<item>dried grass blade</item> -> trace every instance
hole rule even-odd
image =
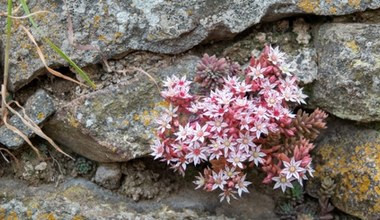
[[[6,149],[4,148],[0,148],[0,151],[1,155],[6,162],[9,163],[10,163],[10,162],[1,151],[2,149]]]
[[[83,70],[73,61],[57,46],[48,38],[47,37],[43,37],[43,40],[59,55],[71,65],[77,72],[92,88],[96,89],[96,85],[95,84]],[[27,15],[31,14],[27,4],[25,0],[20,0],[22,6],[24,11]],[[43,36],[44,36],[44,33],[41,33],[41,32],[36,23],[31,16],[29,19],[35,29]],[[80,84],[83,85],[85,84]]]
[[[7,149],[3,148],[0,148],[0,152],[1,151],[4,151],[10,155],[16,163],[17,165],[18,166],[19,166],[19,162],[15,156]],[[9,162],[3,154],[2,152],[1,153],[2,155],[5,160],[9,163]]]
[[[16,9],[12,10],[12,13],[11,14],[17,13],[18,11],[21,7],[21,5],[19,5]],[[0,16],[8,16],[8,13],[6,12],[2,12],[1,14],[0,12]]]
[[[160,88],[157,82],[152,75],[140,68],[134,67],[131,68],[133,69],[144,74],[153,81],[156,86],[159,91],[160,89]]]
[[[20,107],[24,116],[23,116],[18,112],[11,107],[6,101],[3,94],[2,95],[2,101],[6,108],[12,113],[18,117],[19,117],[23,124],[30,128],[33,132],[50,143],[56,150],[68,157],[72,159],[74,159],[72,157],[64,152],[56,145],[52,139],[42,132],[41,128],[37,125],[27,116],[24,108],[18,103],[14,101],[11,102],[15,103],[18,107]],[[41,157],[38,150],[32,143],[29,138],[18,129],[7,122],[7,113],[6,111],[4,117],[3,115],[3,120],[6,127],[14,132],[24,139],[32,148],[38,155],[39,159]],[[2,85],[1,90],[2,88],[2,93],[4,93],[5,89],[4,85]]]
[[[10,17],[14,19],[23,19],[28,18],[35,15],[43,13],[52,13],[49,11],[36,11],[38,12],[34,12],[28,15],[22,16],[14,16],[10,15],[9,17]],[[1,16],[5,14],[0,13],[0,17]]]
[[[20,27],[25,31],[29,38],[33,43],[36,47],[37,52],[42,62],[47,70],[51,73],[56,76],[73,82],[86,87],[88,86],[80,82],[62,74],[61,73],[50,68],[47,64],[44,56],[40,48],[36,42],[33,36],[25,27],[21,25]]]
[[[5,118],[3,118],[4,124],[7,128],[11,130],[22,138],[33,150],[33,152],[34,150],[40,159],[41,157],[41,156],[38,149],[34,146],[28,137],[24,134],[17,128],[9,124]]]
[[[156,86],[159,92],[160,90],[160,88],[157,82],[153,76],[147,72],[140,68],[134,67],[132,67],[128,69],[120,70],[119,70],[115,72],[122,73],[136,71],[142,73],[148,77]]]
[[[47,141],[59,152],[70,158],[74,160],[71,156],[67,154],[63,151],[61,149],[51,138],[47,136],[35,122],[28,116],[27,115],[24,108],[17,102],[13,101],[21,110],[23,114],[22,117],[17,111],[12,113],[18,116],[23,122],[26,125],[31,129],[32,129],[34,133]]]
[[[2,119],[3,119],[4,124],[7,128],[11,130],[20,136],[24,141],[29,144],[31,148],[35,151],[39,158],[41,158],[41,156],[38,150],[32,143],[28,137],[24,134],[17,128],[9,124],[7,121],[8,112],[5,112]],[[3,102],[3,105],[5,102],[5,105],[9,111],[10,110],[13,114],[13,112],[17,112],[10,106],[6,103],[4,98],[2,98]],[[4,86],[2,86],[2,89],[4,89]]]

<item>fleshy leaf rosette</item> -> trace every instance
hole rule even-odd
[[[168,106],[157,120],[157,137],[151,147],[154,158],[165,162],[175,170],[184,175],[188,165],[210,164],[196,178],[194,182],[198,187],[208,191],[220,190],[220,200],[230,202],[231,198],[236,198],[244,193],[248,193],[248,186],[252,183],[247,180],[247,172],[251,169],[260,169],[266,173],[263,183],[274,183],[274,188],[280,188],[284,191],[293,187],[292,182],[297,181],[302,185],[314,171],[311,164],[312,159],[310,153],[314,146],[310,141],[314,140],[320,129],[325,128],[325,120],[327,116],[323,111],[318,109],[309,115],[300,111],[295,115],[291,107],[305,103],[306,96],[297,85],[297,78],[291,73],[295,70],[294,63],[287,63],[285,53],[281,52],[278,47],[266,46],[258,58],[252,57],[248,67],[243,71],[233,71],[237,66],[231,69],[232,63],[212,56],[205,55],[198,66],[195,81],[199,82],[209,89],[208,95],[201,95],[191,94],[190,89],[191,82],[184,77],[180,78],[174,76],[168,77],[164,84],[165,89],[160,93],[167,102]]]
[[[241,68],[239,64],[235,62],[232,62],[224,58],[217,59],[215,55],[211,56],[205,53],[201,60],[197,66],[197,70],[194,81],[200,84],[200,86],[209,91],[218,88],[222,88],[224,84],[224,78],[228,76],[233,76],[237,75],[241,73]]]

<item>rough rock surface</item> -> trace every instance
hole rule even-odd
[[[380,219],[380,131],[378,126],[369,127],[357,126],[352,125],[348,122],[337,121],[329,122],[329,128],[324,132],[323,139],[319,144],[317,149],[314,152],[315,177],[310,180],[307,185],[307,192],[316,197],[322,180],[327,177],[332,178],[336,183],[335,193],[331,199],[334,206],[345,212],[363,219]]]
[[[154,121],[158,114],[159,106],[164,104],[157,88],[146,76],[137,75],[135,78],[124,80],[116,85],[112,85],[102,90],[97,91],[76,99],[57,111],[54,117],[46,124],[45,131],[53,139],[77,153],[95,161],[104,162],[123,161],[127,161],[131,159],[148,155],[150,151],[149,145],[154,135]],[[178,64],[159,71],[154,75],[161,80],[172,74],[193,74],[195,66],[199,59],[198,57],[190,56],[181,60]]]
[[[273,214],[274,202],[268,196],[252,191],[241,199],[232,201],[230,205],[226,203],[221,203],[218,201],[217,194],[200,191],[194,191],[193,186],[181,185],[181,191],[160,201],[154,200],[150,200],[135,202],[133,200],[106,190],[84,179],[76,179],[70,180],[59,186],[58,188],[53,185],[42,185],[38,187],[28,187],[24,184],[14,180],[0,179],[0,186],[1,190],[0,219],[16,219],[15,216],[19,219],[81,219],[98,220],[113,219],[117,220],[132,219],[231,219],[276,219],[277,217]]]
[[[30,97],[28,99],[24,106],[26,114],[32,121],[38,125],[42,124],[50,116],[55,112],[55,106],[52,98],[45,90],[39,90]],[[21,147],[25,142],[19,135],[10,130],[3,124],[0,128],[0,143],[4,145],[10,149],[17,149]],[[9,119],[9,123],[17,128],[27,136],[30,137],[35,133],[23,123],[20,118],[14,115]]]
[[[70,44],[67,29],[67,10],[70,14],[72,22],[75,43],[79,45],[91,45],[102,51],[106,57],[110,58],[127,53],[132,50],[146,50],[163,53],[179,53],[189,49],[204,41],[226,39],[233,36],[262,21],[269,21],[291,15],[307,13],[321,15],[341,15],[380,7],[380,0],[374,0],[370,2],[358,1],[349,1],[343,4],[340,0],[322,1],[300,0],[282,0],[260,1],[245,0],[235,1],[208,1],[204,0],[176,1],[153,0],[145,1],[134,0],[122,1],[99,1],[95,3],[91,2],[68,0],[66,6],[60,1],[42,1],[30,0],[28,4],[32,12],[43,10],[48,10],[53,13],[46,13],[38,14],[35,18],[40,27],[41,32],[33,31],[37,38],[41,38],[43,34],[48,37],[66,52],[71,58],[82,66],[100,61],[100,53],[96,50],[77,50]],[[10,66],[10,89],[14,91],[25,85],[43,72],[43,66],[37,55],[35,48],[20,28],[15,28],[11,42],[12,50]],[[66,65],[45,43],[40,47],[46,55],[49,65],[58,66]],[[16,20],[15,27],[28,22],[27,20]],[[0,6],[0,11],[6,11],[6,3]],[[4,26],[5,19],[0,19],[0,25]],[[5,34],[0,38],[4,42]]]
[[[121,171],[120,164],[118,163],[103,163],[98,166],[98,167],[95,174],[95,178],[94,179],[96,183],[108,189],[116,189],[120,187],[122,174]]]
[[[309,84],[316,80],[318,76],[318,72],[317,57],[316,51],[314,48],[304,47],[302,48],[301,48],[296,51],[296,55],[290,57],[289,59],[294,61],[297,65],[297,70],[294,74],[298,77],[299,82],[303,84]]]
[[[380,41],[378,37],[380,33],[380,25],[376,24],[360,24],[348,23],[344,24],[334,23],[322,25],[316,33],[316,38],[315,45],[318,55],[318,78],[312,86],[312,95],[310,101],[312,105],[320,107],[341,118],[364,122],[375,121],[380,121]]]
[[[159,197],[165,197],[178,190],[180,186],[177,184],[172,184],[179,178],[172,173],[155,171],[154,169],[147,169],[144,163],[140,161],[131,161],[122,165],[122,172],[125,176],[121,187],[119,191],[121,195],[122,194],[133,199],[135,201],[142,199],[151,199]]]

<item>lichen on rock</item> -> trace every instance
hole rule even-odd
[[[41,39],[41,34],[50,39],[70,57],[82,67],[100,61],[102,55],[111,58],[136,50],[146,50],[154,52],[175,54],[183,52],[201,43],[213,40],[224,40],[229,39],[254,25],[264,21],[273,21],[287,16],[307,13],[321,15],[340,15],[378,8],[380,4],[380,0],[374,0],[369,3],[361,1],[349,1],[349,5],[337,0],[326,1],[292,0],[255,1],[248,0],[234,1],[137,1],[133,0],[125,1],[116,0],[111,3],[107,1],[92,2],[68,0],[65,5],[62,1],[30,0],[28,4],[31,12],[47,10],[53,13],[43,13],[33,16],[42,31],[38,32],[33,31],[37,40]],[[37,77],[45,73],[44,67],[37,54],[35,48],[20,28],[14,30],[11,42],[10,77],[10,90],[16,91],[30,82]],[[57,66],[67,66],[67,63],[46,44],[41,44],[40,46],[45,55],[48,65]],[[98,50],[80,50],[73,46],[67,37],[67,13],[69,13],[72,21],[74,44],[79,45],[91,45]],[[15,20],[16,25],[22,24],[27,27],[29,20]],[[0,6],[0,11],[6,11],[6,3]],[[0,19],[0,25],[5,26],[5,19]],[[2,34],[0,42],[6,37]],[[100,50],[104,54],[99,54]]]
[[[92,160],[100,162],[121,162],[148,155],[150,152],[149,144],[154,135],[155,119],[159,113],[159,109],[163,104],[159,91],[155,84],[144,75],[136,75],[133,79],[126,78],[116,85],[111,85],[103,89],[91,93],[74,100],[61,108],[55,115],[46,125],[46,133],[64,146],[66,146],[75,152]],[[170,67],[162,69],[154,73],[157,79],[160,84],[166,77],[175,73],[180,73],[189,77],[195,72],[195,66],[200,58],[193,56],[187,56]]]
[[[370,129],[362,126],[349,125],[347,122],[335,121],[334,124],[330,123],[330,127],[326,132],[325,137],[319,145],[314,154],[315,162],[315,176],[306,187],[309,194],[316,196],[321,182],[326,177],[331,178],[336,182],[336,187],[331,198],[333,205],[345,212],[363,219],[376,219],[380,217],[380,143],[380,132],[374,129]]]
[[[341,118],[365,122],[380,121],[380,66],[380,42],[378,37],[380,28],[379,24],[363,24],[347,23],[343,24],[335,23],[323,25],[317,30],[315,44],[318,56],[318,76],[312,87],[312,93],[309,104],[320,107]]]

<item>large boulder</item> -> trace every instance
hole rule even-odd
[[[370,126],[358,126],[342,121],[329,122],[329,128],[324,132],[323,139],[318,145],[318,147],[314,152],[315,177],[310,180],[307,185],[307,192],[313,196],[318,197],[318,192],[321,187],[321,182],[326,178],[334,179],[335,187],[334,193],[331,198],[332,205],[345,212],[363,219],[380,219],[380,131],[378,125]]]
[[[33,16],[40,27],[40,31],[32,31],[36,38],[43,42],[40,35],[47,36],[74,60],[82,66],[101,61],[101,55],[98,50],[102,51],[103,55],[108,58],[120,56],[134,50],[145,50],[162,53],[179,53],[187,50],[204,41],[228,39],[260,22],[275,20],[287,16],[307,13],[321,15],[343,15],[380,7],[380,0],[374,0],[370,2],[358,1],[349,1],[345,4],[338,0],[333,0],[324,2],[304,0],[282,0],[260,1],[245,0],[239,1],[211,1],[205,0],[175,1],[153,0],[144,1],[138,0],[119,1],[83,1],[67,0],[65,6],[64,1],[30,0],[28,4],[32,12],[47,10],[52,13],[41,13]],[[25,85],[37,76],[44,72],[42,63],[39,59],[35,48],[21,28],[15,28],[12,32],[9,87],[13,92]],[[48,64],[54,66],[68,65],[53,50],[43,43],[40,47],[46,56]],[[74,40],[76,45],[92,45],[92,49],[82,50],[76,49],[70,44],[69,39],[67,11],[71,16]],[[30,26],[27,19],[14,21],[15,27],[23,24]],[[6,4],[0,4],[0,11],[6,11]],[[0,19],[0,25],[4,28],[6,19]],[[0,42],[5,40],[5,34],[1,34]]]
[[[333,23],[322,25],[316,33],[315,45],[318,56],[318,78],[311,87],[312,93],[310,100],[310,104],[320,107],[341,118],[364,122],[375,121],[380,121],[380,41],[378,36],[380,35],[380,25],[376,24],[369,24],[347,23],[345,24]]]
[[[55,115],[46,125],[45,130],[48,135],[62,145],[67,147],[75,152],[88,158],[100,162],[109,162],[126,161],[136,158],[146,156],[150,153],[150,143],[154,136],[155,120],[159,113],[159,107],[165,104],[160,94],[159,88],[145,75],[136,75],[133,79],[127,78],[116,85],[111,85],[107,87],[76,99],[59,109]],[[159,82],[168,76],[176,74],[185,74],[189,76],[195,72],[195,67],[200,58],[193,56],[187,56],[175,65],[161,70],[154,74]]]

